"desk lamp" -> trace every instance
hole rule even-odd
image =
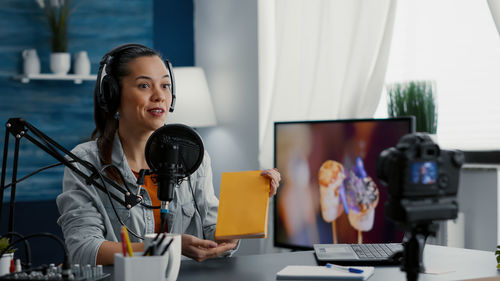
[[[180,123],[193,127],[202,127],[215,126],[217,123],[211,98],[206,78],[203,69],[199,67],[177,67],[173,69],[175,75],[176,87],[176,92],[178,97],[176,101],[176,110],[173,112],[168,114],[167,120],[167,124]]]

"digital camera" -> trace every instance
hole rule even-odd
[[[461,167],[464,162],[464,154],[457,150],[441,150],[438,145],[434,143],[428,135],[420,133],[404,135],[395,147],[388,148],[381,153],[377,162],[377,175],[380,180],[388,189],[388,200],[385,207],[387,217],[395,222],[404,223],[419,223],[440,220],[455,219],[458,212],[457,194]]]

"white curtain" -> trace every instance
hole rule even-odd
[[[438,115],[437,140],[441,148],[448,149],[475,150],[498,150],[500,146],[500,111],[498,110],[500,102],[500,85],[498,81],[500,74],[500,45],[499,34],[491,14],[499,16],[499,0],[490,1],[464,0],[399,0],[393,34],[391,52],[385,81],[389,83],[413,80],[436,80],[436,88]]]
[[[372,117],[377,107],[383,87],[394,20],[397,0],[366,1],[362,0],[259,0],[259,161],[262,168],[273,167],[273,147],[274,121],[307,120]]]
[[[497,30],[499,33],[500,35],[500,0],[488,0],[489,7],[493,18],[496,25]]]

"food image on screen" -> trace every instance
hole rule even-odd
[[[379,192],[376,184],[371,177],[366,174],[361,157],[357,157],[356,162],[356,166],[350,171],[349,176],[346,180],[347,200],[349,209],[348,214],[348,219],[352,227],[358,231],[358,243],[362,243],[363,232],[371,231],[374,225],[375,209],[377,207],[379,199]]]
[[[387,198],[387,192],[376,177],[376,162],[379,155],[384,149],[395,146],[402,136],[413,131],[412,119],[398,118],[394,119],[362,119],[294,122],[275,122],[275,165],[283,176],[274,202],[275,206],[274,229],[275,246],[302,249],[310,249],[314,243],[377,243],[402,242],[403,233],[391,222],[384,217],[384,205]]]
[[[343,165],[338,162],[330,160],[326,160],[321,166],[318,174],[321,205],[323,221],[332,223],[332,234],[334,243],[337,243],[337,238],[335,220],[342,214],[344,206],[341,202],[341,186],[344,184],[345,176]]]

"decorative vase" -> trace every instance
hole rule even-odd
[[[40,63],[39,58],[35,49],[27,49],[22,52],[23,62],[23,71],[25,75],[38,74],[40,73]]]
[[[10,269],[11,261],[13,258],[14,253],[10,253],[6,254],[3,254],[1,258],[0,259],[0,276],[11,273],[10,272]]]
[[[70,54],[68,53],[51,53],[50,56],[50,67],[51,71],[55,74],[66,75],[68,72],[70,68]]]
[[[75,54],[74,65],[74,74],[81,75],[89,75],[90,73],[90,62],[86,51],[80,51]]]

